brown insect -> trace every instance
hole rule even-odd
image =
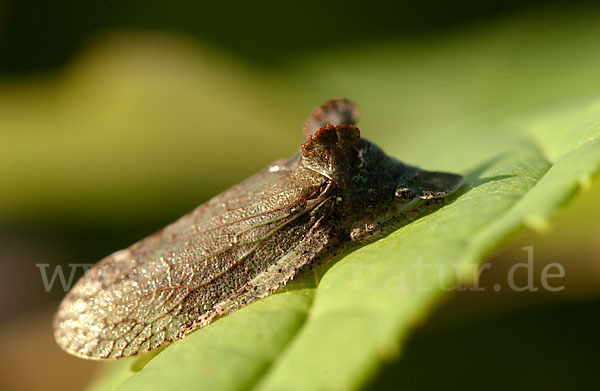
[[[336,251],[353,242],[364,242],[387,227],[410,220],[416,211],[431,200],[443,198],[457,188],[462,177],[454,174],[424,171],[402,163],[384,154],[380,148],[360,137],[358,128],[354,127],[359,111],[350,100],[331,100],[314,110],[303,127],[307,139],[299,153],[288,160],[275,162],[258,174],[222,193],[160,231],[123,250],[113,253],[91,268],[62,301],[54,322],[55,340],[67,352],[83,358],[100,359],[132,356],[160,347],[210,323],[213,318],[238,309],[277,290],[300,270],[325,261]]]

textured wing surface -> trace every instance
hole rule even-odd
[[[86,358],[118,358],[145,352],[181,337],[198,326],[207,325],[215,315],[225,313],[268,294],[293,276],[296,270],[317,254],[328,239],[322,221],[328,207],[322,207],[328,200],[322,195],[324,177],[301,167],[294,158],[284,164],[271,167],[214,198],[162,230],[126,249],[108,256],[88,271],[63,300],[55,319],[55,337],[59,345],[70,353]]]

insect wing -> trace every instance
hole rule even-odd
[[[298,157],[284,164],[273,166],[224,192],[160,231],[126,249],[108,256],[88,271],[63,300],[55,319],[55,339],[64,350],[81,357],[97,359],[127,357],[151,350],[183,336],[197,327],[207,325],[215,315],[226,313],[275,290],[292,277],[299,268],[317,254],[328,239],[321,222],[327,209],[322,207],[327,201],[321,194],[325,178],[298,165]]]

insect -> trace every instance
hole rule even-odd
[[[361,137],[357,126],[358,110],[354,103],[345,99],[331,100],[314,110],[304,125],[305,141],[299,153],[288,160],[276,161],[263,171],[222,193],[158,232],[101,260],[84,275],[62,301],[54,320],[54,333],[57,343],[66,351],[82,358],[99,359],[128,357],[150,351],[182,337],[197,328],[208,325],[212,319],[240,308],[277,290],[301,270],[327,260],[334,251],[352,243],[364,243],[389,226],[409,219],[412,212],[431,202],[444,198],[458,187],[462,179],[460,175],[420,170],[387,156],[380,148]]]

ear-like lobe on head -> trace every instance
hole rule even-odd
[[[348,99],[335,99],[329,101],[322,105],[315,108],[304,124],[303,131],[306,139],[311,135],[312,135],[319,129],[331,124],[335,126],[345,124],[355,125],[359,116],[358,106],[355,103]]]
[[[424,199],[441,198],[446,196],[455,191],[461,184],[463,177],[460,175],[443,172],[435,172],[422,170],[415,167],[405,166],[405,172],[406,186],[402,185],[396,190],[396,196],[401,198],[410,192],[415,196]]]
[[[342,125],[338,126],[328,125],[317,130],[315,134],[308,137],[307,141],[302,145],[302,164],[307,168],[320,173],[332,179],[340,181],[345,177],[344,173],[356,167],[359,163],[358,153],[355,147],[360,140],[360,132],[358,128],[352,125]]]

